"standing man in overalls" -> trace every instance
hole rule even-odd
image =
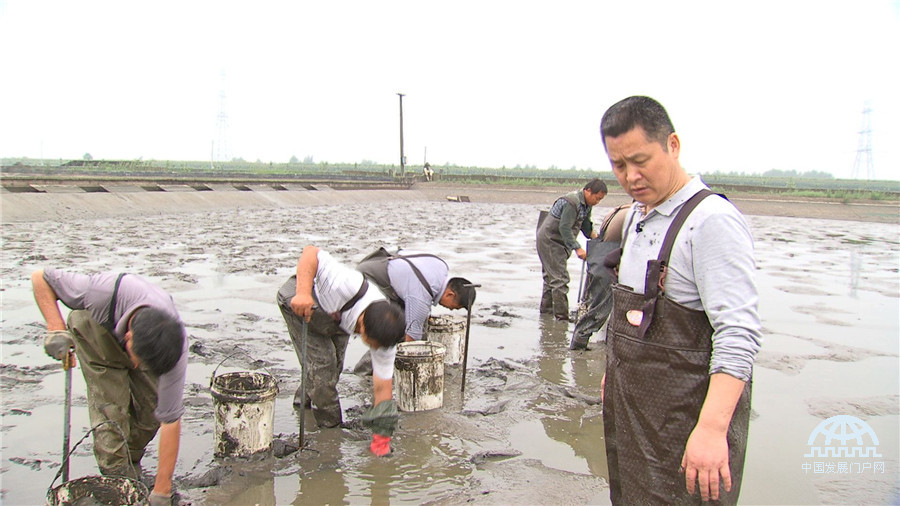
[[[569,321],[568,288],[569,277],[567,267],[567,261],[573,251],[583,261],[587,259],[587,254],[577,241],[577,234],[581,231],[587,239],[595,239],[598,235],[591,222],[591,209],[607,195],[606,183],[598,179],[593,179],[586,184],[582,190],[571,192],[557,199],[548,212],[542,211],[540,216],[536,234],[536,247],[542,268],[543,286],[540,307],[540,314],[554,314],[557,320]]]
[[[752,366],[761,342],[761,326],[757,311],[758,297],[754,279],[755,265],[751,233],[740,212],[726,199],[712,193],[698,177],[691,178],[679,164],[680,140],[663,106],[651,98],[634,96],[614,104],[602,117],[601,134],[613,171],[624,190],[636,200],[623,228],[624,239],[607,336],[607,368],[604,380],[604,420],[610,476],[610,493],[613,504],[679,504],[713,500],[736,504],[739,495],[749,421]]]
[[[305,247],[298,261],[296,274],[288,279],[278,291],[277,302],[297,349],[302,349],[303,325],[307,324],[307,370],[302,371],[310,385],[308,392],[310,404],[318,427],[338,427],[342,422],[342,411],[337,386],[342,369],[350,335],[359,335],[371,351],[373,367],[373,406],[363,417],[364,424],[374,429],[371,451],[380,457],[390,452],[390,440],[398,420],[398,412],[392,397],[392,377],[397,344],[403,340],[405,328],[403,311],[399,306],[388,301],[378,288],[367,281],[361,273],[335,260],[328,252],[311,245]]]
[[[149,501],[153,505],[172,504],[172,479],[179,449],[188,345],[185,330],[171,296],[142,277],[132,274],[103,273],[87,275],[46,268],[32,273],[32,283],[36,302],[47,324],[44,346],[48,356],[65,361],[72,347],[81,366],[87,387],[88,408],[91,425],[96,427],[103,422],[112,421],[122,430],[122,434],[109,424],[100,425],[94,432],[94,453],[101,473],[139,478],[141,460],[147,444],[160,432],[157,475]],[[58,304],[58,300],[72,310],[64,321]]]

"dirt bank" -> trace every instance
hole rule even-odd
[[[726,195],[745,215],[795,217],[858,221],[867,221],[900,224],[900,202],[861,200],[844,202],[839,199],[789,197],[776,194],[739,193]],[[436,182],[416,184],[413,189],[431,200],[439,200],[446,196],[461,195],[469,196],[474,202],[537,204],[549,204],[560,195],[576,188],[568,187],[526,187],[483,185],[455,185]],[[618,185],[611,185],[609,195],[601,202],[600,207],[614,207],[632,201]]]

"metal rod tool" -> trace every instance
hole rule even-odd
[[[469,339],[471,316],[471,302],[467,308],[467,317],[464,348],[464,355],[462,369],[461,389],[461,393],[464,393],[466,380],[467,361],[469,346]],[[467,284],[463,286],[475,288],[481,287],[481,284]]]

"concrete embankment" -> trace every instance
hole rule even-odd
[[[320,190],[262,191],[129,192],[112,193],[2,193],[2,222],[86,219],[120,216],[201,212],[228,209],[257,209],[321,205],[326,205],[398,200],[425,200],[426,196],[414,190],[354,190],[338,191],[326,189]]]
[[[381,189],[335,190],[326,186],[318,186],[314,189],[292,188],[288,190],[255,189],[251,191],[239,191],[225,184],[213,191],[144,191],[138,186],[121,186],[102,192],[86,192],[64,187],[44,187],[45,193],[28,192],[24,193],[2,192],[2,222],[46,221],[101,218],[121,216],[203,212],[227,209],[264,209],[397,201],[452,201],[464,195],[468,202],[513,203],[550,205],[559,195],[572,190],[566,187],[508,188],[494,186],[430,184],[417,184],[409,189]],[[624,194],[616,198],[612,195],[606,200],[627,201]]]
[[[514,187],[494,185],[468,185],[437,182],[413,185],[410,189],[383,189],[335,190],[323,185],[314,189],[264,190],[240,191],[226,185],[213,191],[143,191],[138,187],[122,187],[106,192],[87,192],[45,187],[46,193],[18,193],[4,191],[0,196],[3,222],[85,219],[135,215],[205,212],[227,209],[264,209],[395,201],[449,201],[465,195],[468,202],[550,205],[556,198],[573,189],[569,187]],[[838,199],[792,198],[777,198],[771,195],[740,194],[728,197],[745,215],[800,217],[890,223],[900,223],[900,204],[896,201],[864,201],[844,202]],[[605,208],[614,207],[632,200],[618,188],[610,188],[610,193],[598,206]]]

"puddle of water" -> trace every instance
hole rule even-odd
[[[538,420],[528,420],[519,423],[510,429],[510,438],[515,448],[522,452],[523,458],[533,458],[539,460],[547,467],[580,474],[589,474],[589,469],[587,463],[577,456],[569,444],[551,439],[547,434],[544,424]]]

